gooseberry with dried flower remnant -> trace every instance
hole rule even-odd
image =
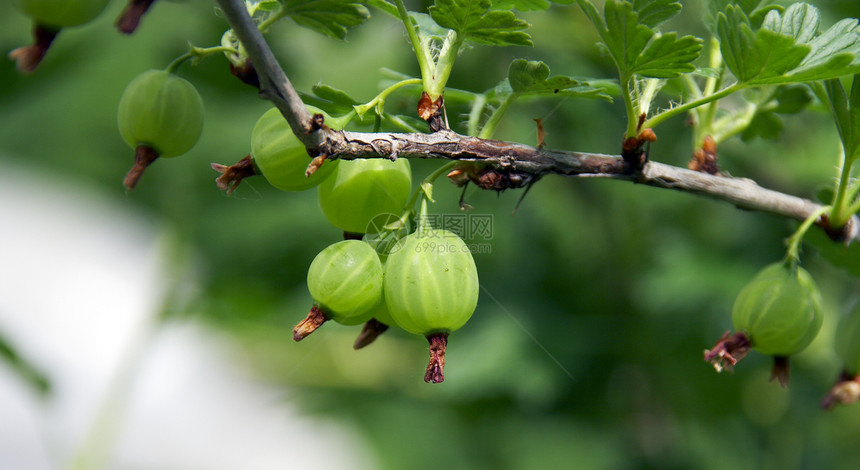
[[[196,89],[191,83],[165,70],[149,70],[135,77],[127,86],[120,99],[118,114],[118,125],[120,133],[128,145],[135,149],[135,163],[124,180],[124,184],[129,190],[133,189],[148,166],[159,157],[174,157],[188,152],[196,143],[202,131],[204,115],[203,101]]]
[[[406,237],[397,251],[390,254],[385,265],[384,295],[389,312],[397,325],[409,332],[425,336],[430,344],[430,360],[425,375],[425,382],[439,383],[444,380],[445,355],[448,335],[463,326],[471,317],[477,305],[479,287],[477,271],[472,255],[467,245],[455,234],[446,230],[419,227],[416,232]]]
[[[20,11],[32,19],[34,25],[33,32],[34,44],[18,48],[10,52],[9,57],[15,61],[19,70],[23,72],[32,72],[37,68],[56,36],[62,28],[81,25],[92,20],[102,12],[109,0],[12,0],[12,4]]]
[[[735,334],[726,333],[712,350],[706,352],[705,359],[713,363],[718,371],[725,367],[731,367],[752,349],[774,357],[773,375],[783,386],[787,386],[789,378],[788,357],[803,350],[813,341],[821,327],[823,317],[821,309],[821,296],[814,281],[807,271],[793,263],[780,262],[765,267],[742,289],[733,306],[732,317]]]
[[[317,255],[309,268],[307,282],[314,304],[308,316],[294,327],[294,340],[299,341],[314,331],[327,320],[331,319],[346,325],[357,325],[370,319],[371,309],[381,300],[383,285],[383,268],[378,256],[372,247],[359,240],[345,240],[329,246]]]

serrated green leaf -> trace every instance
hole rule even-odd
[[[594,97],[611,100],[611,96],[607,92],[610,85],[602,81],[596,86],[589,81],[566,76],[549,76],[550,70],[546,64],[540,61],[530,61],[523,59],[516,59],[511,63],[508,73],[508,83],[510,87],[510,93],[523,95],[559,94],[565,96]]]
[[[730,5],[725,12],[718,15],[717,26],[721,49],[726,65],[740,82],[751,83],[766,83],[770,80],[779,79],[798,66],[811,51],[811,47],[803,44],[796,44],[794,37],[765,28],[754,32],[746,15],[741,9]]]
[[[652,78],[673,78],[683,73],[693,72],[697,68],[691,63],[697,58],[702,47],[701,39],[691,36],[685,36],[678,39],[676,33],[672,32],[654,37],[637,58],[630,68],[630,72]]]
[[[678,14],[682,7],[680,3],[674,0],[633,0],[633,8],[638,14],[639,22],[649,27],[654,28]]]
[[[640,22],[638,13],[633,9],[633,4],[616,0],[608,0],[605,5],[602,19],[593,3],[587,0],[579,0],[580,6],[596,27],[610,55],[615,62],[622,80],[630,79],[635,74],[652,78],[672,78],[684,73],[695,71],[695,67],[691,62],[697,58],[702,47],[701,40],[692,36],[677,37],[675,32],[661,35],[651,28]]]
[[[854,74],[853,79],[849,104],[851,112],[851,138],[846,145],[846,152],[849,157],[855,159],[860,158],[860,74]]]
[[[807,43],[815,37],[818,32],[820,23],[820,15],[817,9],[805,3],[796,3],[789,6],[782,15],[776,10],[770,10],[765,17],[761,27],[769,29],[775,32],[792,36],[796,42],[803,43]]]
[[[396,18],[400,18],[396,5],[386,0],[368,0],[364,2],[369,6],[374,7]]]
[[[548,0],[492,0],[492,9],[507,10],[516,9],[520,11],[541,11],[545,10],[549,7],[550,3]]]
[[[290,17],[298,24],[330,37],[338,39],[344,39],[348,29],[362,23],[371,16],[364,5],[350,0],[286,0],[283,6],[286,15]]]
[[[784,77],[783,82],[802,82],[827,79],[860,72],[860,27],[857,19],[848,18],[840,21],[824,32],[810,41],[809,46],[813,49],[797,67]]]
[[[342,106],[350,106],[361,104],[359,101],[352,98],[345,92],[341,90],[325,84],[319,83],[312,87],[313,93],[320,98]]]
[[[819,35],[820,16],[816,8],[804,3],[797,3],[792,5],[781,14],[774,9],[768,13],[760,29],[754,33],[749,19],[740,8],[729,6],[724,13],[718,15],[717,28],[725,63],[740,81],[748,85],[761,85],[795,83],[827,79],[860,72],[860,30],[857,19],[844,19]]]
[[[443,27],[453,30],[466,39],[480,44],[493,45],[512,45],[529,46],[533,45],[530,35],[522,31],[530,25],[526,22],[516,17],[513,12],[504,10],[491,10],[491,0],[437,0],[434,6],[429,8],[429,12],[434,21]]]
[[[717,19],[719,14],[725,12],[729,5],[733,5],[740,8],[746,15],[750,16],[762,2],[759,0],[711,0],[706,2],[708,10],[705,16],[704,21],[706,26],[712,33],[716,33]]]
[[[842,82],[838,79],[833,79],[823,82],[830,102],[830,106],[843,145],[848,165],[860,156],[860,73],[853,77],[850,97],[844,88]]]
[[[256,9],[262,11],[272,11],[277,10],[280,6],[280,2],[276,0],[267,0],[259,2],[256,6]]]

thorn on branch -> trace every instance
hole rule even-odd
[[[702,147],[694,151],[693,156],[687,166],[691,170],[705,173],[717,176],[722,176],[717,163],[718,158],[716,141],[709,135],[704,138]]]
[[[545,145],[545,139],[546,133],[541,118],[535,118],[534,121],[536,122],[537,134],[537,148],[542,149]]]

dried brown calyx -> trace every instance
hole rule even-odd
[[[215,179],[216,183],[220,190],[226,191],[227,195],[231,195],[245,178],[259,174],[254,166],[250,154],[231,166],[228,166],[216,163],[211,163],[211,167],[222,175]]]
[[[324,323],[330,319],[328,315],[316,305],[314,305],[305,319],[298,323],[293,330],[293,337],[294,341],[300,341],[312,333]]]
[[[705,136],[701,149],[696,149],[691,160],[688,164],[688,169],[718,176],[721,175],[718,165],[717,145],[715,140],[710,136]]]
[[[836,384],[832,387],[822,402],[822,407],[828,410],[834,408],[837,404],[848,405],[860,401],[860,374],[854,375],[847,371],[843,371],[838,379]]]
[[[428,383],[440,383],[444,381],[445,353],[446,353],[448,333],[436,333],[426,336],[431,348],[429,350],[430,357],[428,365],[426,369],[424,380]]]
[[[32,33],[34,41],[32,45],[25,46],[14,49],[7,55],[10,59],[14,60],[19,71],[25,73],[31,73],[38,67],[60,30],[37,24],[35,24]]]
[[[751,346],[749,339],[743,332],[739,332],[732,334],[730,330],[722,335],[713,348],[704,352],[704,361],[712,363],[717,372],[725,370],[732,371],[734,365],[749,353]]]

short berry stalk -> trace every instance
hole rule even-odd
[[[384,324],[375,318],[372,318],[363,325],[362,330],[354,343],[353,347],[357,350],[367,346],[375,341],[382,334],[389,329],[389,325]]]
[[[116,21],[115,25],[119,31],[125,34],[132,34],[139,25],[141,18],[149,9],[156,0],[129,0],[127,5]]]

